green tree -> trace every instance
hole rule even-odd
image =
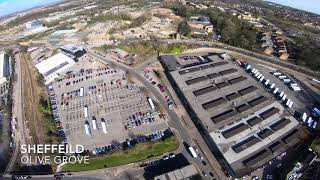
[[[191,30],[190,26],[188,25],[186,21],[181,22],[178,26],[178,33],[184,36],[186,36],[190,34]]]

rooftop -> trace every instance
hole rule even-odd
[[[292,145],[298,142],[296,138],[302,136],[299,130],[293,133],[295,138],[288,140],[280,139],[293,132],[299,125],[298,121],[288,113],[280,103],[254,79],[250,76],[241,68],[229,60],[224,60],[220,55],[211,53],[203,53],[201,54],[193,54],[173,56],[163,56],[159,58],[161,62],[170,75],[171,83],[175,84],[177,93],[182,94],[183,98],[187,102],[186,106],[191,109],[190,114],[196,117],[208,134],[220,152],[236,174],[245,174],[262,165],[282,151]],[[181,56],[187,59],[191,57],[199,61],[194,61],[187,65],[180,64],[179,60]],[[287,144],[273,153],[273,148],[267,148],[273,143],[278,141],[282,144]],[[261,151],[257,156],[255,153]]]

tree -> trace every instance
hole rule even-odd
[[[184,36],[186,36],[190,34],[191,30],[190,26],[188,25],[186,21],[181,22],[178,26],[178,33]]]

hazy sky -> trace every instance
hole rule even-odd
[[[0,16],[6,15],[11,13],[30,8],[40,5],[46,4],[58,1],[60,0],[0,0]],[[313,12],[320,14],[320,0],[266,0],[268,1],[277,3],[289,6],[296,8],[305,10]]]
[[[300,9],[312,12],[319,14],[320,14],[320,0],[265,0],[267,1],[276,3],[292,7],[299,9]]]
[[[55,2],[60,0],[0,0],[0,16],[6,15],[19,11],[31,8],[36,6],[50,3]]]

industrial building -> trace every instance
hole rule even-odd
[[[11,71],[11,62],[10,58],[7,54],[3,53],[0,53],[0,105],[2,105],[6,104],[7,100],[7,91],[8,93]]]
[[[26,29],[31,29],[36,28],[43,27],[43,25],[41,21],[39,20],[34,20],[27,22],[25,25]]]
[[[203,138],[216,156],[223,167],[228,170],[231,175],[238,177],[245,175],[262,166],[283,152],[296,145],[305,138],[307,134],[297,120],[267,91],[253,78],[246,73],[245,71],[230,60],[224,59],[227,56],[211,53],[204,53],[200,54],[182,54],[174,56],[163,56],[159,57],[160,61],[164,68],[170,82],[174,88],[194,123],[201,126],[200,130],[204,130]]]
[[[121,49],[117,48],[116,49],[112,49],[108,50],[108,56],[112,57],[114,59],[119,62],[121,62],[125,64],[130,65],[132,64],[134,59],[133,58],[133,57],[129,55],[129,53]]]
[[[35,65],[39,72],[43,75],[45,82],[45,84],[49,84],[53,82],[56,79],[60,77],[65,72],[73,65],[75,64],[75,61],[71,58],[62,53],[59,53]]]
[[[63,52],[74,57],[74,58],[78,58],[85,54],[86,52],[86,50],[82,47],[71,44],[68,44],[60,48]]]

